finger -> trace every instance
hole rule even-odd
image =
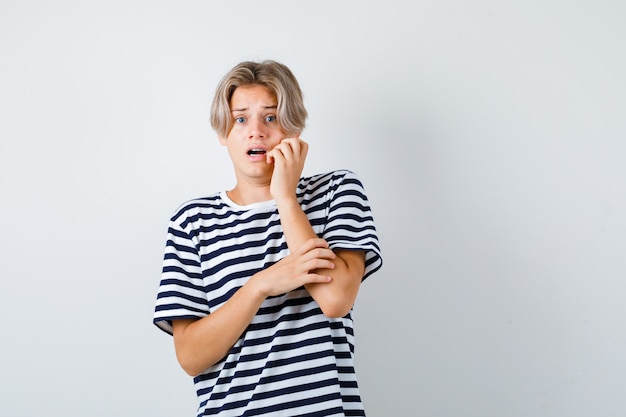
[[[268,154],[268,155],[272,156],[275,162],[278,160],[285,161],[287,158],[288,147],[287,149],[282,143],[280,143],[274,147]]]
[[[336,254],[332,250],[328,248],[313,248],[302,255],[302,260],[319,259],[332,260],[336,258]]]
[[[272,163],[276,164],[276,162],[280,162],[285,160],[284,156],[281,150],[280,148],[279,150],[278,145],[275,147],[267,153],[266,159],[268,163]]]
[[[302,140],[300,140],[300,155],[302,158],[306,157],[306,156],[308,152],[308,143]]]
[[[295,155],[300,155],[302,154],[302,150],[309,146],[308,145],[304,140],[303,140],[298,137],[293,137],[295,138],[287,138],[282,140],[281,143],[284,143],[288,145],[291,149]]]
[[[307,271],[311,271],[323,269],[333,269],[335,268],[335,264],[331,261],[326,259],[321,259],[317,258],[307,261],[304,265]]]
[[[293,139],[285,139],[273,149],[277,149],[278,152],[280,152],[286,161],[292,161],[295,155],[299,155],[295,147],[296,146]]]
[[[311,238],[304,242],[299,249],[300,249],[300,253],[303,254],[317,248],[328,248],[329,246],[327,241],[321,238]]]
[[[327,283],[332,281],[332,277],[327,275],[315,274],[309,274],[305,275],[303,280],[302,285],[309,283]]]
[[[300,155],[301,153],[301,140],[294,138],[295,139],[290,139],[288,143],[290,147],[293,154],[294,155]]]
[[[331,249],[327,248],[318,248],[310,252],[317,258],[324,259],[334,259],[336,258],[336,254]]]

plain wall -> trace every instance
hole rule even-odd
[[[624,387],[626,340],[626,52],[626,3],[619,1],[360,1],[127,1],[3,1],[0,5],[0,213],[2,217],[0,315],[3,321],[0,363],[0,416],[192,416],[197,408],[192,382],[177,365],[171,339],[151,324],[168,218],[181,202],[234,186],[231,164],[207,120],[214,87],[224,73],[240,60],[271,58],[289,64],[300,81],[311,118],[303,137],[311,144],[305,174],[346,167],[360,174],[374,210],[384,255],[383,269],[364,283],[355,308],[358,377],[369,417],[410,416],[576,417],[626,415]]]

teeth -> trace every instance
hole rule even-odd
[[[248,151],[248,154],[251,155],[263,154],[267,152],[266,151],[262,149],[252,149]]]

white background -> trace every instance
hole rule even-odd
[[[300,80],[311,117],[303,137],[311,144],[306,174],[347,167],[361,175],[372,205],[384,253],[384,268],[364,284],[355,308],[358,373],[369,417],[412,416],[445,417],[470,416],[626,416],[626,168],[626,3],[617,0],[441,1],[142,1],[4,1],[0,5],[0,98],[1,292],[0,416],[193,416],[196,406],[192,383],[176,363],[171,339],[151,324],[168,218],[181,202],[233,186],[230,161],[207,121],[214,87],[224,73],[240,60],[272,58],[288,64]]]

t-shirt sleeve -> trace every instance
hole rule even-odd
[[[201,269],[200,258],[197,247],[189,233],[180,224],[179,219],[174,218],[170,221],[165,249],[161,279],[158,291],[153,321],[155,325],[172,335],[172,321],[176,319],[191,318],[201,318],[209,314],[209,309]]]
[[[370,206],[362,184],[357,175],[350,171],[340,171],[331,183],[327,223],[322,236],[329,244],[332,249],[338,249],[361,250],[365,251],[365,269],[363,280],[379,269],[382,265],[382,258],[376,229]]]

